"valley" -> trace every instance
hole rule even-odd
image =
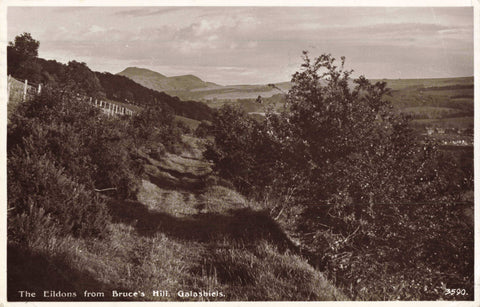
[[[373,79],[372,82],[386,82],[392,93],[385,98],[391,102],[396,111],[411,116],[412,124],[419,133],[433,135],[444,145],[473,146],[473,118],[474,112],[473,77],[462,77],[460,78],[419,79]],[[130,67],[119,73],[148,88],[164,92],[184,100],[194,100],[203,102],[213,109],[217,109],[224,105],[236,105],[252,115],[258,116],[265,113],[268,107],[276,111],[283,111],[285,103],[285,95],[291,87],[290,82],[286,82],[267,85],[228,85],[224,86],[204,81],[197,77],[190,75],[175,77],[167,77],[161,74],[150,70]],[[261,96],[261,103],[256,100]]]

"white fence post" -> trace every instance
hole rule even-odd
[[[23,102],[27,101],[26,100],[26,97],[28,84],[28,80],[26,78],[25,80],[24,86],[23,97]]]
[[[11,75],[8,75],[7,82],[7,104],[9,101],[11,89],[11,83],[12,83],[11,79]]]

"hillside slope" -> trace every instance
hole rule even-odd
[[[133,67],[129,67],[124,70],[116,74],[118,75],[125,76],[142,85],[148,88],[159,91],[177,91],[175,90],[187,91],[200,88],[213,87],[218,86],[215,84],[210,82],[206,82],[193,75],[185,75],[168,77],[157,72],[149,70],[149,69]]]
[[[185,117],[196,120],[210,120],[212,115],[212,111],[206,104],[195,101],[183,101],[176,97],[173,97],[165,93],[150,89],[124,76],[109,74],[111,73],[98,73],[97,71],[96,75],[105,91],[106,95],[109,99],[120,101],[125,101],[142,107],[147,105],[160,104],[165,105],[173,111],[176,115]]]
[[[343,300],[347,298],[295,251],[295,247],[279,226],[267,215],[230,188],[216,184],[214,179],[208,177],[211,171],[210,164],[202,159],[203,143],[195,138],[183,136],[190,147],[179,155],[169,154],[158,160],[141,153],[148,178],[144,179],[136,201],[111,199],[108,204],[113,220],[108,225],[109,234],[105,239],[91,241],[72,237],[60,238],[41,234],[28,251],[16,246],[9,246],[9,275],[8,292],[10,300],[19,300],[17,289],[27,289],[31,291],[46,289],[56,289],[77,294],[77,300],[88,300],[82,296],[85,289],[104,293],[102,300],[125,300],[125,298],[113,296],[114,291],[127,293],[138,291],[139,297],[133,300],[184,301],[328,300]],[[161,297],[152,295],[156,290],[164,291]]]

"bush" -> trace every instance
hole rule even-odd
[[[129,123],[118,119],[111,119],[102,115],[99,110],[83,102],[77,101],[74,97],[56,92],[45,91],[43,95],[37,97],[32,101],[21,104],[12,115],[8,129],[8,151],[23,150],[23,155],[46,155],[56,166],[64,168],[71,178],[91,190],[115,187],[124,197],[134,197],[136,190],[136,179],[140,174],[140,167],[131,157],[134,150],[133,138],[129,133]]]
[[[200,138],[205,138],[209,135],[211,135],[211,131],[212,127],[211,123],[208,121],[201,121],[201,122],[195,130],[195,136],[199,137]]]
[[[113,187],[117,189],[117,195],[124,197],[135,197],[140,171],[139,165],[131,158],[132,140],[127,133],[128,129],[121,121],[107,118],[96,109],[64,93],[46,91],[32,101],[21,103],[10,117],[8,129],[8,165],[8,187],[9,207],[13,209],[9,214],[9,240],[25,241],[30,227],[33,233],[29,235],[34,236],[35,231],[42,228],[42,219],[35,221],[37,215],[50,217],[53,223],[45,223],[43,231],[59,230],[61,234],[71,234],[84,237],[102,235],[109,218],[104,202],[94,190]]]
[[[241,108],[224,105],[214,115],[212,122],[213,127],[209,129],[213,134],[215,138],[215,142],[208,145],[204,155],[207,160],[212,160],[215,164],[214,169],[219,172],[220,176],[232,182],[236,188],[245,193],[254,193],[265,188],[274,179],[274,173],[272,170],[276,162],[276,156],[272,146],[275,145],[267,138],[267,133],[266,126],[250,117]]]
[[[184,145],[182,144],[181,135],[185,128],[183,124],[175,120],[174,114],[170,111],[159,106],[152,106],[144,109],[139,113],[134,116],[131,120],[130,129],[130,133],[135,141],[135,146],[138,148],[143,146],[150,149],[155,149],[152,151],[157,151],[158,146],[165,148],[166,151],[173,152],[178,151],[178,147]],[[159,148],[157,154],[161,152]]]
[[[84,186],[75,182],[45,156],[20,156],[15,152],[8,159],[8,180],[9,216],[9,241],[24,243],[35,239],[41,232],[65,234],[86,237],[103,235],[107,224],[110,219],[104,201],[92,192],[85,191]]]
[[[256,122],[241,111],[230,107],[221,108],[212,120],[215,143],[209,147],[206,157],[214,161],[216,170],[243,192],[254,192],[258,196],[274,195],[285,200],[281,206],[269,210],[285,224],[293,225],[305,248],[312,253],[312,260],[327,270],[332,278],[351,292],[352,296],[367,299],[437,299],[443,296],[442,287],[461,284],[473,296],[473,229],[462,221],[461,211],[452,207],[454,202],[461,199],[464,187],[470,187],[471,176],[457,174],[458,163],[440,151],[432,141],[420,138],[410,126],[409,119],[394,112],[389,102],[382,97],[390,92],[384,82],[371,83],[362,76],[352,81],[350,77],[352,71],[344,71],[344,57],[339,66],[331,55],[322,55],[312,61],[305,51],[303,69],[292,76],[292,87],[287,96],[285,111],[279,114],[269,112],[263,122]],[[421,205],[410,207],[399,204],[436,201],[435,206]],[[444,239],[452,234],[459,235],[454,242],[444,243]],[[458,260],[454,266],[447,266],[452,257]],[[417,283],[427,287],[419,292]],[[418,268],[420,262],[422,268],[411,270],[412,265]],[[442,256],[431,258],[429,254]],[[412,284],[402,284],[408,280]]]
[[[157,158],[161,157],[166,150],[175,151],[181,144],[181,128],[175,124],[173,114],[158,108],[150,108],[131,118],[105,117],[100,111],[67,92],[53,91],[46,89],[41,95],[30,101],[20,104],[10,116],[8,130],[8,185],[9,205],[12,209],[9,227],[12,240],[24,241],[29,229],[33,231],[38,228],[42,228],[43,218],[36,222],[32,220],[37,216],[50,216],[53,224],[45,223],[45,228],[58,229],[64,234],[72,234],[76,236],[101,236],[109,217],[103,202],[95,191],[114,189],[117,197],[135,199],[143,172],[143,166],[137,156],[137,151],[143,149]]]

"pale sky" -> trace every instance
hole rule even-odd
[[[193,74],[205,80],[221,84],[262,84],[274,82],[289,81],[292,74],[300,68],[302,50],[308,50],[312,57],[325,53],[331,53],[336,59],[346,55],[346,67],[369,78],[431,78],[473,76],[473,8],[452,7],[448,8],[413,8],[305,7],[61,7],[9,7],[7,12],[8,26],[8,40],[12,41],[16,35],[27,32],[40,42],[39,56],[66,63],[71,60],[84,61],[92,70],[116,73],[130,66],[147,68],[169,76]]]

